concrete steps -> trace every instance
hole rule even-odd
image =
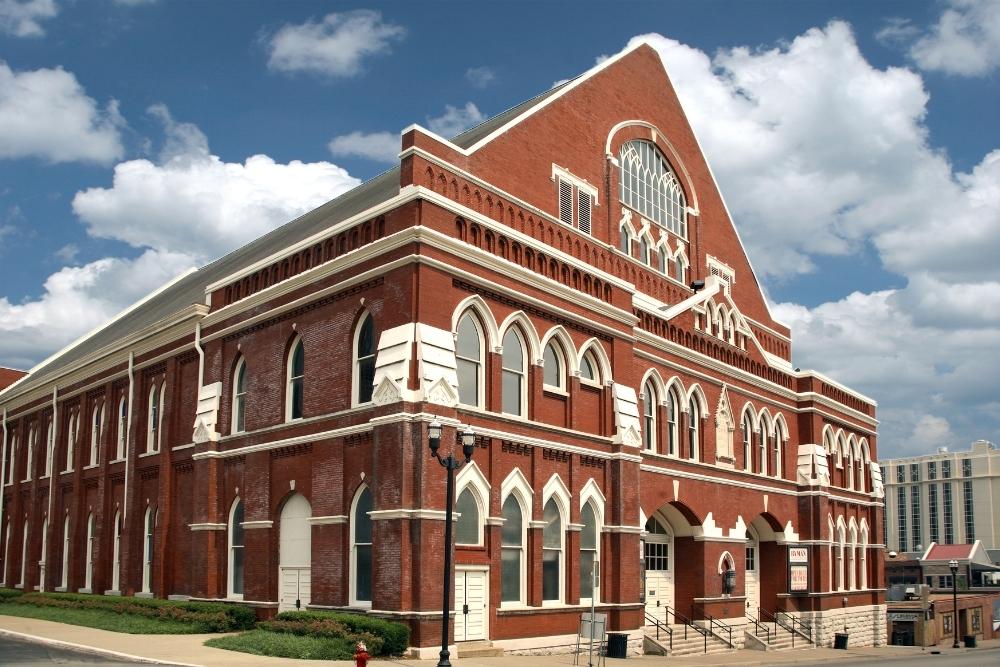
[[[673,632],[672,645],[667,635],[661,631],[659,639],[656,639],[656,626],[646,626],[645,630],[644,651],[649,654],[666,655],[677,657],[681,656],[730,653],[735,651],[726,643],[711,635],[707,639],[707,650],[705,638],[696,630],[687,626],[687,636],[685,640],[685,624],[670,625]]]
[[[760,629],[751,624],[746,627],[746,634],[751,635],[759,641],[754,643],[749,637],[746,643],[747,647],[755,650],[780,651],[793,649],[808,648],[812,646],[810,642],[801,636],[793,633],[780,625],[773,623],[764,623]],[[770,633],[766,632],[763,628],[768,629]]]
[[[472,641],[468,642],[459,642],[457,645],[457,658],[472,658],[499,657],[504,655],[504,649],[493,646],[491,641]]]

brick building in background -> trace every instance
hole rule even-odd
[[[434,655],[440,611],[445,477],[427,449],[427,424],[440,419],[447,452],[460,425],[476,430],[475,455],[458,476],[455,640],[486,639],[509,650],[545,650],[574,643],[580,614],[594,599],[611,629],[629,632],[636,646],[648,618],[716,617],[734,628],[733,643],[742,647],[747,621],[783,610],[814,626],[822,644],[849,621],[854,645],[885,643],[881,477],[876,464],[875,402],[819,374],[792,368],[789,329],[773,319],[713,177],[655,50],[643,44],[448,141],[414,125],[403,131],[399,166],[151,295],[85,340],[47,360],[0,395],[3,416],[2,573],[5,586],[228,600],[270,613],[296,606],[358,609],[408,622],[414,646]],[[584,575],[596,560],[603,575],[595,591]],[[727,570],[736,573],[731,593],[723,592]]]

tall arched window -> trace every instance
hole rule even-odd
[[[247,366],[244,358],[240,358],[235,369],[233,383],[232,423],[231,425],[232,433],[240,433],[245,431]]]
[[[580,537],[580,568],[579,572],[580,586],[580,594],[581,604],[585,600],[589,601],[594,597],[599,598],[599,589],[595,592],[591,573],[596,563],[599,571],[599,558],[600,554],[599,543],[600,533],[596,514],[592,506],[588,501],[581,510],[581,521],[582,527]]]
[[[655,388],[651,381],[647,380],[643,387],[643,429],[644,445],[647,450],[655,451],[657,447],[656,421],[657,395]]]
[[[28,548],[29,526],[27,518],[23,525],[22,546],[21,565],[20,572],[19,585],[22,589],[25,584],[28,553]]]
[[[674,389],[668,390],[667,411],[668,427],[667,432],[668,446],[667,455],[675,455],[677,451],[677,445],[679,441],[678,424],[678,417],[680,412],[678,399]]]
[[[845,562],[846,540],[846,531],[844,525],[840,524],[837,529],[838,539],[837,570],[837,590],[845,590]]]
[[[112,591],[121,591],[120,573],[121,569],[121,544],[122,522],[121,512],[116,510],[114,521],[114,532],[112,574]]]
[[[743,432],[743,446],[744,470],[749,472],[752,468],[752,435],[753,427],[751,418],[749,413],[744,413],[742,428]]]
[[[688,432],[689,458],[697,461],[700,457],[699,451],[700,443],[700,416],[698,399],[693,394],[689,401],[688,420]]]
[[[159,387],[155,384],[150,388],[147,416],[147,441],[146,452],[153,452],[158,449],[159,427],[160,421],[159,417],[160,405],[160,400]]]
[[[24,481],[29,481],[32,479],[34,462],[34,452],[37,436],[37,430],[35,426],[32,426],[29,431],[26,456],[26,476]]]
[[[758,474],[767,475],[768,453],[767,447],[769,435],[769,426],[766,420],[762,418],[758,438]]]
[[[357,331],[354,349],[355,353],[355,388],[356,404],[363,404],[371,401],[374,389],[375,364],[376,360],[376,345],[373,319],[369,313],[363,319]]]
[[[562,597],[562,578],[563,542],[564,537],[562,523],[562,517],[555,498],[550,498],[545,505],[543,511],[543,530],[542,597],[543,601],[560,601]]]
[[[647,265],[651,265],[650,248],[648,240],[646,236],[642,236],[640,239],[640,259],[642,263]]]
[[[774,427],[774,459],[775,463],[774,472],[774,476],[778,478],[783,478],[783,454],[782,450],[783,446],[784,438],[783,426],[781,421],[776,421]]]
[[[623,224],[620,229],[619,250],[627,255],[631,255],[631,236],[628,227]]]
[[[156,513],[155,509],[151,507],[147,507],[144,519],[143,563],[142,578],[142,593],[151,593],[153,571],[154,547],[154,540],[156,517]]]
[[[550,341],[546,346],[543,353],[543,375],[544,385],[548,387],[560,390],[566,390],[566,386],[565,377],[566,377],[564,355],[561,348],[554,342]]]
[[[62,552],[62,564],[60,582],[60,586],[63,591],[68,591],[69,581],[69,564],[71,540],[70,537],[70,518],[67,514],[64,519],[63,541]]]
[[[597,363],[592,352],[588,351],[581,359],[580,366],[580,380],[593,384],[598,384],[600,380]]]
[[[858,542],[858,536],[856,527],[853,524],[850,529],[850,548],[848,565],[849,569],[849,586],[850,590],[857,590],[857,558],[856,558]]]
[[[9,553],[11,537],[11,521],[8,519],[6,523],[6,528],[4,532],[4,541],[3,560],[1,565],[0,563],[0,585],[6,586],[7,582],[6,578],[7,566],[9,562]]]
[[[868,563],[867,559],[868,543],[868,529],[866,524],[862,524],[861,533],[860,558],[860,588],[864,590],[868,589]]]
[[[502,367],[502,412],[514,415],[524,416],[526,399],[525,392],[525,377],[526,373],[524,348],[521,337],[515,328],[511,327],[503,337]]]
[[[47,558],[47,539],[48,517],[46,516],[43,520],[41,531],[41,545],[38,576],[39,575],[38,590],[45,590],[45,585],[44,574],[46,570]]]
[[[656,146],[652,142],[635,140],[624,144],[620,151],[620,198],[622,202],[642,215],[682,237],[686,237],[686,199],[677,178]]]
[[[88,592],[92,592],[93,586],[94,554],[95,530],[94,518],[93,513],[89,513],[87,520],[86,546],[85,557],[85,588]]]
[[[295,342],[291,349],[287,365],[286,417],[286,421],[303,418],[304,396],[304,347],[301,339]]]
[[[44,475],[47,477],[51,475],[53,466],[54,438],[54,432],[52,420],[50,419],[47,426],[45,461],[45,470]]]
[[[14,470],[16,466],[16,454],[18,441],[18,437],[16,433],[14,433],[9,444],[8,449],[4,452],[9,451],[6,463],[6,478],[5,483],[9,485],[13,483],[15,476]],[[6,563],[6,559],[5,557],[4,563]]]
[[[666,250],[664,247],[660,247],[657,254],[658,256],[658,268],[660,272],[666,274],[668,271],[668,259]]]
[[[93,410],[89,462],[89,466],[97,465],[99,461],[99,446],[103,420],[103,404],[99,404],[94,406]],[[70,461],[67,467],[71,467],[72,463]]]
[[[73,466],[75,449],[76,435],[77,428],[75,423],[76,417],[75,413],[71,412],[69,416],[67,434],[67,438],[66,455],[64,463],[64,471],[73,471]]]
[[[465,545],[479,545],[483,543],[482,536],[482,522],[480,518],[480,511],[479,504],[471,488],[467,487],[459,494],[455,509],[459,516],[455,526],[456,544]]]
[[[525,527],[521,505],[512,492],[503,503],[501,512],[504,522],[501,531],[501,602],[506,603],[524,603],[524,549],[525,539],[524,535]]]
[[[466,405],[481,407],[483,403],[482,389],[484,380],[483,375],[483,338],[482,330],[476,318],[471,312],[466,312],[459,321],[456,333],[456,359],[459,390],[459,402]]]
[[[125,455],[128,426],[128,409],[126,399],[123,395],[119,402],[118,415],[118,428],[116,452],[116,459],[120,460],[124,459]]]
[[[242,599],[244,590],[244,508],[243,501],[238,497],[231,508],[228,533],[229,541],[228,576],[228,597]]]
[[[356,495],[351,516],[352,567],[351,586],[351,604],[361,606],[370,605],[372,598],[372,570],[373,566],[372,551],[372,521],[369,514],[373,509],[372,495],[367,485]]]
[[[677,281],[684,283],[685,281],[685,264],[683,258],[680,254],[677,254],[674,259],[674,276]]]

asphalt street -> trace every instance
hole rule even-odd
[[[0,636],[0,664],[13,667],[47,665],[88,665],[133,667],[138,663],[118,662],[113,662],[101,657],[81,652],[51,647],[36,643]]]
[[[905,659],[888,661],[875,658],[856,661],[850,661],[827,663],[839,667],[866,667],[878,665],[882,667],[895,664],[900,665],[924,667],[986,667],[1000,665],[1000,648],[979,650],[967,652],[952,652],[948,649],[940,649],[940,654],[935,654],[930,650],[914,654],[913,659]],[[819,664],[803,662],[798,664]]]

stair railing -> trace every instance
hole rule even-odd
[[[784,611],[780,610],[776,610],[772,616],[776,625],[779,625],[791,633],[794,648],[795,634],[807,640],[810,644],[817,645],[812,635],[812,626],[804,623],[799,619]]]
[[[667,634],[669,649],[673,651],[673,630],[667,623],[662,622],[650,613],[646,612],[645,617],[647,623],[652,623],[656,629],[656,638],[658,642],[660,639],[660,634],[661,630]]]
[[[767,645],[771,643],[771,630],[767,626],[763,624],[761,617],[768,613],[758,607],[758,618],[755,618],[748,613],[747,612],[746,617],[755,628],[757,632],[755,634],[759,637],[761,632],[765,633]]]
[[[703,605],[693,605],[692,609],[696,616],[700,610],[703,620],[708,620],[709,624],[708,629],[710,633],[721,641],[727,644],[731,648],[735,648],[732,639],[732,627],[716,619],[710,614],[707,613]],[[721,634],[726,633],[728,639]]]
[[[689,627],[703,636],[703,652],[707,654],[707,641],[708,637],[711,633],[708,629],[698,626],[690,619],[677,611],[668,605],[664,605],[668,615],[673,615],[676,624],[679,621],[685,627],[684,638],[687,639],[687,630]]]

